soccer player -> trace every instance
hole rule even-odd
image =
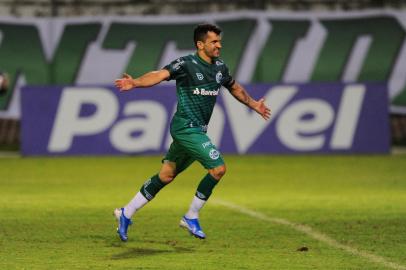
[[[115,85],[120,91],[153,86],[165,80],[176,80],[177,103],[177,110],[171,122],[170,131],[173,141],[168,151],[162,161],[162,166],[159,172],[146,181],[132,200],[124,207],[120,209],[115,209],[114,214],[118,221],[118,227],[117,232],[122,241],[127,241],[127,234],[128,226],[132,224],[131,217],[146,204],[154,198],[159,191],[196,160],[208,171],[199,184],[188,211],[180,220],[180,226],[185,228],[194,236],[201,239],[206,237],[199,223],[199,212],[211,195],[213,189],[226,172],[226,167],[222,155],[206,134],[209,121],[218,95],[222,86],[228,89],[233,96],[239,101],[255,111],[267,121],[270,116],[270,110],[265,104],[263,98],[257,101],[250,97],[244,88],[232,78],[226,65],[219,57],[221,48],[221,29],[211,24],[199,24],[194,31],[194,43],[197,50],[195,54],[184,56],[174,61],[160,70],[149,72],[135,79],[125,73],[122,78],[116,80]]]

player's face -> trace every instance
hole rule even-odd
[[[220,35],[217,35],[216,33],[209,31],[207,34],[206,41],[205,39],[204,46],[204,52],[207,56],[211,58],[215,58],[220,56],[221,44],[221,39]]]

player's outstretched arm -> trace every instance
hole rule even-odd
[[[230,89],[230,93],[239,101],[255,111],[259,114],[266,120],[267,120],[271,117],[271,112],[270,108],[265,105],[265,100],[266,99],[262,98],[257,101],[252,98],[247,92],[239,83],[235,82],[231,87]]]
[[[169,78],[170,74],[168,70],[164,69],[161,69],[163,70],[149,72],[135,79],[131,76],[125,73],[122,78],[118,79],[115,80],[115,86],[121,91],[126,91],[130,90],[134,88],[138,88],[149,87],[157,84],[168,78]]]

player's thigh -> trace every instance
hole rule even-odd
[[[165,169],[170,170],[174,173],[174,177],[190,166],[195,160],[182,146],[179,142],[175,140],[171,144],[169,149],[162,161],[163,164],[168,164],[165,168]]]
[[[195,132],[183,136],[178,140],[185,150],[186,149],[191,157],[196,160],[200,162],[204,168],[208,169],[213,169],[219,167],[224,166],[224,160],[220,152],[217,148],[211,141],[209,137],[203,132]]]

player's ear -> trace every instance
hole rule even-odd
[[[197,41],[196,45],[197,43],[197,46],[198,49],[203,49],[204,47],[204,43],[201,41]]]

